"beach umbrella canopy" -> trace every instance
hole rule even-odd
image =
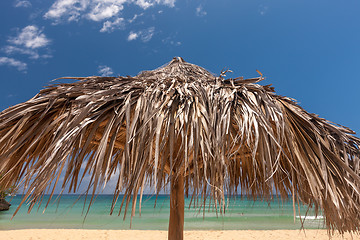
[[[131,218],[135,213],[136,204],[140,206],[144,187],[149,186],[158,194],[165,186],[170,185],[170,202],[169,239],[183,239],[184,193],[205,204],[207,198],[212,198],[216,212],[225,212],[226,197],[240,194],[269,201],[275,193],[283,199],[292,198],[295,213],[295,204],[305,204],[314,208],[316,214],[323,213],[327,229],[337,229],[342,233],[348,231],[357,231],[360,226],[360,177],[359,173],[360,141],[350,129],[330,122],[304,110],[291,98],[276,95],[272,87],[257,84],[263,77],[247,79],[242,78],[226,79],[224,71],[217,77],[201,67],[186,62],[181,58],[174,58],[170,63],[152,71],[144,71],[134,77],[95,77],[71,78],[79,81],[51,85],[26,102],[11,107],[0,113],[0,171],[3,175],[0,185],[6,187],[14,185],[24,187],[25,195],[21,204],[29,198],[29,210],[47,193],[53,195],[55,186],[60,184],[63,190],[76,191],[85,176],[90,176],[86,193],[93,197],[88,206],[111,178],[117,178],[111,214],[120,194],[125,194],[119,200],[124,213],[131,211]]]

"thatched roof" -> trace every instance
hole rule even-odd
[[[5,174],[0,183],[6,186],[22,183],[26,190],[26,197],[31,197],[30,210],[47,190],[53,195],[54,185],[61,184],[64,189],[68,184],[70,191],[76,191],[84,175],[91,175],[88,191],[93,197],[112,177],[118,176],[117,186],[114,190],[114,204],[121,192],[125,193],[123,201],[126,210],[132,201],[132,216],[135,212],[136,194],[142,193],[144,186],[149,184],[159,192],[171,179],[181,175],[185,175],[185,191],[196,198],[214,198],[217,210],[224,211],[225,195],[243,194],[269,200],[274,193],[285,199],[291,194],[294,202],[300,202],[314,207],[315,211],[322,210],[327,227],[341,232],[358,230],[360,225],[360,180],[359,173],[360,141],[350,129],[332,123],[304,110],[292,99],[274,94],[273,87],[256,85],[263,77],[249,79],[216,77],[201,67],[185,62],[180,58],[176,58],[167,65],[153,71],[145,71],[134,77],[96,77],[76,78],[77,82],[50,86],[28,101],[9,108],[0,113],[0,171]],[[58,182],[63,173],[64,181]],[[120,175],[114,174],[119,169]]]

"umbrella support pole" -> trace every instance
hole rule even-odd
[[[179,176],[172,179],[171,180],[170,204],[170,214],[168,234],[168,239],[171,240],[183,240],[184,215],[184,178],[181,174]]]

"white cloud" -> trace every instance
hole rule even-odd
[[[38,27],[33,25],[30,25],[18,31],[18,33],[15,37],[11,37],[7,40],[10,44],[1,48],[1,51],[5,53],[8,57],[2,57],[2,65],[16,66],[20,70],[25,70],[27,66],[26,63],[24,63],[9,57],[9,56],[23,55],[27,55],[29,58],[34,60],[51,58],[50,50],[47,47],[51,42],[46,36]]]
[[[8,55],[13,55],[17,54],[28,55],[30,59],[35,59],[35,60],[40,58],[43,59],[51,58],[52,56],[49,52],[48,50],[46,54],[42,54],[40,55],[37,49],[22,48],[20,47],[8,45],[1,49]]]
[[[145,43],[151,40],[155,32],[155,27],[150,27],[147,29],[138,31],[138,32],[131,31],[128,36],[127,40],[129,41],[136,40],[139,36],[141,40],[141,41]]]
[[[100,32],[111,32],[115,30],[116,29],[123,29],[125,27],[124,18],[118,18],[113,21],[106,21],[103,23],[103,27],[100,30]]]
[[[0,57],[0,66],[3,65],[12,66],[10,67],[15,67],[20,71],[25,71],[27,68],[27,64],[18,60],[17,60],[13,58],[4,57]]]
[[[51,6],[49,10],[44,16],[47,19],[52,19],[56,21],[54,22],[59,22],[62,18],[67,18],[68,21],[72,21],[76,20],[80,17],[81,13],[87,9],[89,5],[91,0],[56,0],[56,2]]]
[[[207,12],[203,9],[202,5],[199,5],[196,9],[196,15],[200,17],[206,16],[207,14]]]
[[[42,30],[38,29],[38,27],[33,25],[29,25],[21,30],[18,36],[11,38],[8,40],[11,44],[16,45],[25,46],[23,47],[34,49],[42,47],[44,47],[50,44],[50,40],[46,37],[44,33],[42,33]]]
[[[32,5],[30,1],[26,0],[16,0],[14,6],[17,7],[25,7],[23,8],[31,7]]]
[[[102,65],[97,68],[99,69],[98,72],[101,76],[109,76],[113,75],[113,70],[109,67],[105,65]]]
[[[92,21],[100,22],[105,21],[103,26],[104,30],[100,32],[106,32],[107,26],[111,25],[111,23],[116,21],[117,19],[121,18],[121,14],[124,9],[124,7],[130,4],[134,4],[144,9],[157,5],[165,5],[169,7],[175,7],[175,0],[56,0],[45,14],[44,17],[47,19],[53,20],[55,24],[64,21],[64,20],[69,22],[78,20],[81,18],[85,18]],[[135,19],[128,20],[130,23],[136,19],[136,17],[141,15],[136,15]]]
[[[131,31],[129,34],[128,38],[126,39],[129,41],[136,40],[138,37],[138,33]]]
[[[93,5],[89,14],[88,15],[89,18],[94,21],[100,21],[116,16],[124,8],[123,5],[126,1],[127,0],[105,0],[107,1],[101,0],[93,0]]]
[[[146,9],[157,4],[162,5],[166,5],[170,7],[174,7],[175,5],[175,1],[177,0],[136,0],[135,4],[141,7],[141,8]]]
[[[152,1],[142,0],[137,0],[136,3],[137,5],[144,9],[146,9],[152,6],[153,6],[153,5]]]
[[[170,7],[174,7],[175,5],[176,0],[156,0],[157,3],[167,5]]]
[[[20,54],[29,55],[29,58],[33,59],[37,59],[41,57],[40,56],[36,50],[26,48],[22,48],[14,46],[6,46],[2,49],[6,54],[11,55],[16,54]]]

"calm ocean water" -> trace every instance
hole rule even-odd
[[[124,222],[123,218],[123,212],[119,217],[116,210],[113,215],[109,215],[112,199],[112,195],[99,195],[90,210],[89,213],[85,219],[86,208],[83,214],[84,198],[76,202],[78,195],[63,195],[59,204],[51,202],[43,214],[43,210],[46,204],[47,196],[45,196],[43,203],[39,209],[34,207],[30,214],[26,213],[28,209],[25,203],[14,218],[10,220],[23,196],[18,195],[12,198],[6,199],[11,201],[12,206],[9,211],[0,212],[0,230],[13,229],[46,228],[98,229],[130,229],[130,214],[129,212]],[[301,223],[298,215],[294,224],[292,201],[280,203],[275,196],[273,201],[269,206],[267,202],[247,200],[238,198],[230,200],[225,215],[217,215],[214,211],[206,209],[205,218],[203,218],[203,211],[199,212],[199,209],[185,207],[185,230],[231,230],[250,229],[254,230],[277,229],[300,229]],[[142,205],[141,218],[138,213],[138,208],[135,216],[133,217],[131,229],[146,230],[167,230],[169,215],[169,196],[165,195],[159,195],[156,207],[154,209],[155,196],[149,195],[144,195]],[[315,217],[309,210],[304,226],[307,228],[324,228],[322,216]],[[305,215],[307,208],[301,206],[301,215]],[[188,206],[190,202],[190,198],[185,200],[185,204]],[[120,209],[118,204],[116,209]]]

